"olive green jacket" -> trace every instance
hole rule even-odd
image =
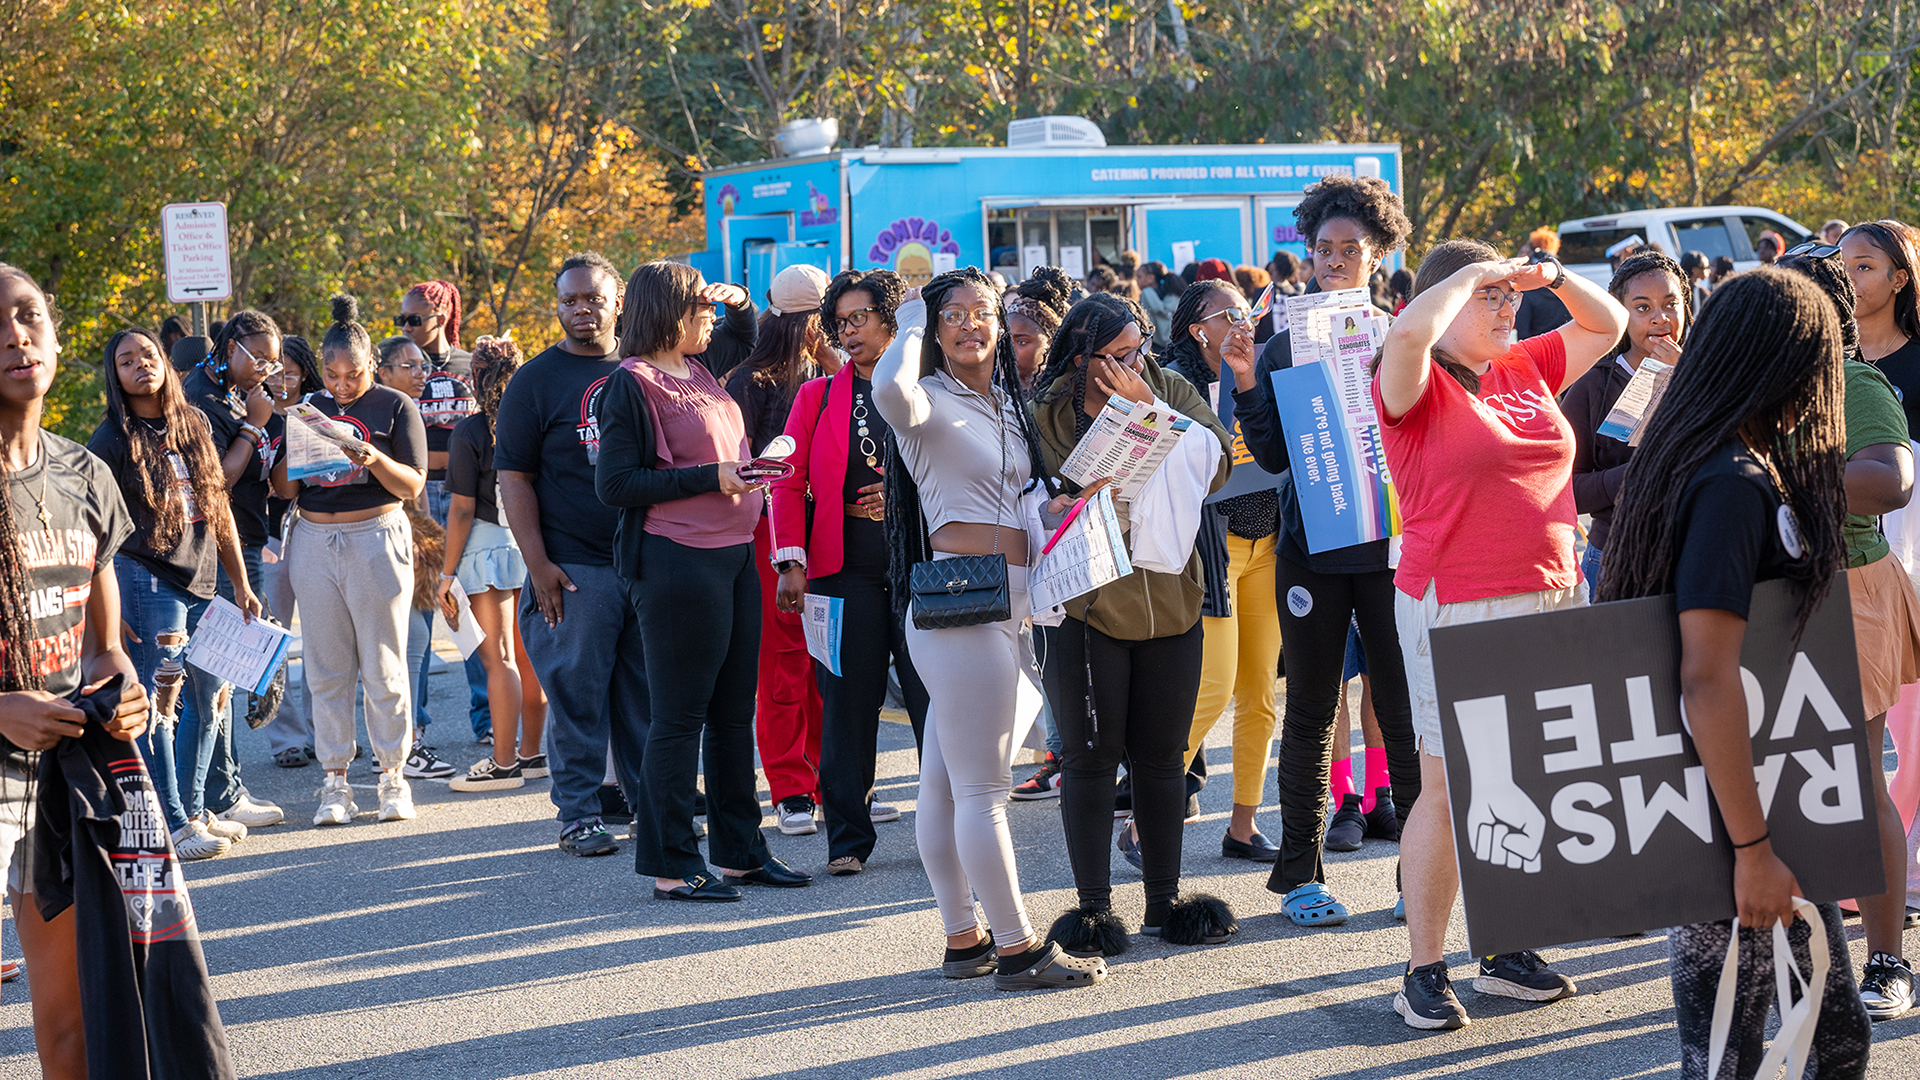
[[[1200,559],[1196,551],[1179,575],[1139,570],[1066,603],[1067,614],[1118,640],[1143,640],[1187,633],[1200,618],[1204,592]],[[1080,406],[1073,396],[1071,372],[1037,393],[1031,407],[1046,466],[1056,476],[1076,444],[1076,414]],[[1162,369],[1149,359],[1141,376],[1159,400],[1211,430],[1224,450],[1208,491],[1220,490],[1231,471],[1231,435],[1189,380]],[[1076,486],[1062,478],[1057,483],[1069,490]],[[1131,548],[1130,528],[1126,540]]]

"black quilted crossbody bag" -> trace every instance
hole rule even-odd
[[[909,580],[914,626],[924,630],[957,628],[999,622],[1012,617],[1006,556],[998,551],[1000,525],[996,519],[992,554],[955,556],[943,559],[928,558],[910,567]],[[1002,459],[1000,469],[1003,491],[1007,488],[1008,458],[1005,437],[1005,418],[996,398],[989,398],[995,403]]]

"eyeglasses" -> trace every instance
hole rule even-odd
[[[952,328],[958,328],[964,325],[974,325],[989,326],[997,324],[998,317],[996,312],[986,309],[969,310],[960,308],[947,308],[940,311],[940,318],[943,325]]]
[[[1840,253],[1841,247],[1815,242],[1805,242],[1784,252],[1784,256],[1798,256],[1803,255],[1816,259],[1822,259],[1829,258]]]
[[[1504,306],[1511,305],[1517,311],[1521,298],[1521,292],[1503,290],[1496,287],[1488,289],[1479,294],[1489,311],[1498,313]]]
[[[868,307],[853,310],[846,315],[837,317],[835,321],[838,332],[843,332],[849,329],[858,329],[864,327],[878,311],[874,308]]]
[[[708,322],[716,321],[717,315],[712,305],[708,304],[699,304],[690,309],[690,316]]]
[[[408,362],[384,363],[380,366],[384,369],[396,371],[404,374],[408,374],[425,369],[425,365]]]
[[[1250,322],[1251,314],[1248,308],[1236,305],[1213,313],[1195,321],[1203,323],[1224,316],[1231,322],[1240,325],[1245,325]]]
[[[429,320],[440,317],[436,314],[424,316],[416,314],[410,315],[402,315],[394,317],[393,321],[396,327],[402,329],[417,328],[425,326]]]
[[[1148,353],[1148,346],[1144,342],[1140,346],[1121,354],[1093,353],[1091,359],[1109,361],[1138,371]]]

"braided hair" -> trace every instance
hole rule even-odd
[[[373,351],[372,340],[367,330],[358,320],[358,302],[353,296],[337,293],[330,302],[332,320],[321,340],[321,354],[336,350],[344,351],[362,366],[371,361]]]
[[[1030,276],[1011,289],[1006,299],[1007,312],[1021,315],[1034,323],[1050,341],[1074,303],[1077,284],[1060,267],[1040,266]]]
[[[281,338],[281,332],[276,322],[263,311],[247,309],[236,313],[220,324],[215,332],[210,352],[209,373],[217,384],[227,388],[233,385],[228,373],[232,365],[232,355],[236,346],[247,338],[262,334],[269,335],[277,339]],[[107,358],[111,369],[111,353]]]
[[[1729,279],[1706,300],[1685,363],[1678,366],[1660,408],[1648,418],[1645,440],[1628,465],[1603,560],[1598,599],[1609,601],[1657,595],[1673,590],[1680,537],[1676,529],[1686,489],[1701,465],[1723,445],[1745,432],[1771,456],[1787,489],[1780,493],[1797,518],[1807,554],[1788,574],[1805,587],[1798,614],[1800,631],[1838,577],[1846,557],[1843,537],[1845,440],[1841,331],[1835,307],[1806,276],[1765,266]]]
[[[861,271],[856,269],[844,271],[834,277],[825,291],[819,311],[823,326],[835,347],[840,344],[837,311],[838,304],[848,293],[862,291],[867,292],[889,337],[898,335],[896,312],[905,295],[906,287],[904,280],[892,270]]]
[[[994,305],[997,324],[992,384],[1011,401],[1018,430],[1028,450],[1031,478],[1027,491],[1042,483],[1050,496],[1058,493],[1058,486],[1046,468],[1036,426],[1028,409],[1006,324],[1007,311],[998,288],[980,268],[970,266],[938,274],[920,292],[931,317],[922,343],[918,379],[924,379],[945,367],[945,357],[937,335],[937,314],[948,295],[961,286],[971,286]],[[896,615],[904,615],[910,602],[909,573],[913,564],[931,558],[930,534],[917,485],[901,455],[896,434],[889,429],[884,446],[885,522],[889,546],[888,576]]]
[[[1894,295],[1894,316],[1896,327],[1911,340],[1920,340],[1920,255],[1916,255],[1916,247],[1912,229],[1899,221],[1879,220],[1854,226],[1842,234],[1842,242],[1858,233],[1884,253],[1891,264],[1889,272],[1904,271],[1908,277],[1906,284]]]
[[[490,440],[494,434],[497,411],[506,386],[524,361],[523,352],[511,336],[481,336],[472,349],[473,391],[476,411],[485,418]]]
[[[45,681],[33,663],[32,650],[27,646],[36,636],[30,596],[33,586],[29,565],[12,507],[11,477],[4,458],[0,455],[0,691],[44,689]],[[12,277],[23,282],[41,296],[53,332],[57,333],[60,319],[51,299],[29,273],[0,261],[0,277]],[[46,468],[44,443],[42,469]]]
[[[103,361],[107,422],[118,430],[127,443],[129,468],[117,479],[131,511],[151,519],[149,546],[161,555],[175,550],[190,526],[177,491],[178,479],[170,454],[183,461],[195,505],[213,537],[225,536],[232,527],[231,509],[220,459],[215,452],[204,415],[187,400],[178,374],[160,351],[158,339],[143,327],[118,331],[107,341]],[[155,393],[161,408],[161,426],[135,422],[117,370],[116,355],[123,342],[132,337],[146,338],[161,360],[161,382]]]
[[[1857,294],[1838,257],[1814,258],[1808,254],[1782,257],[1775,265],[1779,268],[1799,273],[1812,280],[1831,301],[1839,318],[1844,356],[1849,360],[1858,358],[1858,327],[1854,317]]]
[[[1114,293],[1093,293],[1073,306],[1049,346],[1046,361],[1034,381],[1036,404],[1046,404],[1068,393],[1076,404],[1084,400],[1087,382],[1087,366],[1083,361],[1120,335],[1130,323],[1140,329],[1148,343],[1151,339],[1150,323],[1136,302]],[[1084,408],[1075,408],[1075,438],[1085,435],[1093,420]]]
[[[1233,283],[1215,279],[1196,283],[1186,289],[1170,318],[1171,341],[1166,356],[1166,365],[1184,376],[1197,387],[1203,389],[1217,378],[1205,360],[1201,347],[1190,331],[1216,293],[1239,299],[1245,298]]]
[[[452,282],[444,280],[433,280],[413,285],[406,295],[423,299],[439,314],[445,318],[444,336],[449,347],[458,347],[461,318],[461,302],[459,290]]]
[[[1682,298],[1684,317],[1679,333],[1675,335],[1674,344],[1683,344],[1686,336],[1692,330],[1695,317],[1693,294],[1687,275],[1678,262],[1657,249],[1644,249],[1623,260],[1613,275],[1608,286],[1609,293],[1624,306],[1626,290],[1633,279],[1647,273],[1664,273],[1672,278]],[[1611,352],[1601,359],[1600,364],[1627,354],[1631,349],[1630,331],[1623,331],[1621,337]]]

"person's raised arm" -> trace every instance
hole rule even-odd
[[[1793,916],[1792,897],[1803,894],[1792,872],[1773,852],[1756,784],[1740,658],[1747,620],[1731,611],[1706,608],[1681,611],[1678,618],[1681,642],[1681,686],[1688,725],[1729,838],[1736,847],[1734,894],[1740,921],[1745,927],[1765,928]]]
[[[1624,307],[1600,286],[1554,262],[1527,265],[1512,277],[1512,286],[1524,292],[1548,286],[1556,273],[1564,275],[1563,283],[1556,293],[1568,310],[1571,320],[1554,331],[1561,336],[1566,358],[1565,371],[1560,386],[1553,388],[1556,395],[1571,386],[1600,359],[1610,353],[1619,342],[1627,327],[1628,315]]]
[[[926,327],[926,306],[917,289],[909,292],[894,314],[899,330],[875,366],[872,378],[876,407],[896,432],[918,428],[931,418],[931,401],[919,382],[920,359]]]
[[[225,485],[230,491],[244,477],[256,455],[261,436],[243,429],[229,443],[220,456]],[[263,385],[254,388],[246,397],[246,423],[252,425],[256,431],[264,431],[265,426],[272,416],[272,399],[266,392]]]
[[[1282,366],[1290,366],[1291,348],[1289,331],[1283,331],[1265,343],[1252,370],[1243,379],[1232,354],[1222,356],[1226,367],[1233,369],[1235,380],[1233,389],[1234,415],[1244,444],[1262,470],[1278,475],[1286,473],[1290,467],[1290,459],[1286,449],[1272,382],[1272,374]]]
[[[1524,264],[1512,259],[1469,264],[1417,296],[1404,307],[1387,333],[1377,377],[1381,400],[1388,414],[1387,421],[1398,421],[1417,405],[1426,392],[1432,368],[1431,351],[1475,293],[1490,286],[1506,282]]]

